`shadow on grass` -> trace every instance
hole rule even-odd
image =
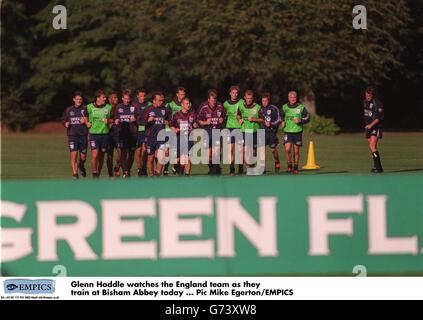
[[[334,171],[330,172],[316,172],[316,174],[321,174],[319,175],[328,174],[338,174],[343,173],[347,173],[350,171]]]
[[[388,171],[386,172],[394,173],[409,172],[414,172],[423,171],[423,168],[420,168],[416,169],[408,169],[393,171]]]

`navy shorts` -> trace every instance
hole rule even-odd
[[[253,132],[245,132],[243,133],[244,139],[244,146],[247,146],[248,143],[252,143],[249,141],[252,141],[253,145],[252,147],[255,148],[257,147],[257,132],[251,133]],[[248,147],[251,147],[249,144]]]
[[[146,133],[145,131],[139,131],[137,134],[137,142],[136,146],[137,148],[142,147],[143,144],[146,144],[147,140]]]
[[[302,133],[285,133],[284,136],[284,145],[288,143],[290,143],[300,147],[303,145],[302,137]]]
[[[107,152],[109,148],[110,142],[110,136],[107,134],[90,134],[90,146],[91,150],[99,150],[102,152]]]
[[[127,135],[118,137],[120,138],[119,139],[117,146],[117,147],[121,149],[135,149],[137,142],[137,136],[130,134]]]
[[[178,159],[180,156],[187,156],[187,155],[191,156],[192,154],[191,150],[194,144],[194,141],[190,141],[189,138],[189,136],[185,135],[178,135],[177,138],[177,155]]]
[[[272,149],[274,149],[278,146],[279,142],[278,138],[277,137],[277,133],[274,131],[266,130],[265,135],[265,141],[264,145],[267,146],[268,146]]]
[[[157,141],[157,137],[147,137],[147,144],[146,142],[147,148],[147,154],[150,155],[154,155],[157,149],[158,150],[165,150],[169,147],[168,140],[169,140],[167,136],[165,140],[166,141]]]
[[[382,130],[379,128],[374,128],[370,130],[365,129],[367,130],[365,132],[365,136],[368,140],[371,136],[375,136],[379,139],[382,139]]]
[[[216,148],[221,146],[221,136],[219,136],[219,138],[215,140],[213,140],[212,130],[205,130],[203,139],[204,148]],[[217,130],[219,129],[215,129],[213,130]],[[208,137],[206,136],[208,135]],[[206,134],[207,132],[207,135]]]
[[[240,129],[234,128],[227,128],[231,134],[230,136],[228,135],[227,139],[227,143],[230,144],[234,144],[243,145],[244,141],[244,136]]]
[[[88,145],[88,141],[87,136],[68,136],[68,148],[70,152],[78,151],[81,153],[86,154]]]

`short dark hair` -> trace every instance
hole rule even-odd
[[[180,90],[181,91],[186,93],[186,89],[184,87],[180,86],[176,88],[176,92],[177,94]]]
[[[73,94],[73,98],[78,97],[76,96],[80,96],[82,99],[83,96],[81,91],[75,91]]]
[[[95,92],[95,97],[98,98],[103,95],[105,95],[105,93],[103,89],[100,89]]]
[[[126,95],[131,96],[132,92],[131,89],[125,89],[124,91],[123,89],[122,96]]]
[[[118,92],[113,91],[109,92],[108,97],[112,96],[113,95],[117,95],[115,96],[119,95],[116,93]]]
[[[253,95],[254,97],[254,93],[253,90],[247,89],[249,90],[246,90],[244,95]]]
[[[267,92],[262,94],[262,99],[265,98],[267,98],[270,102],[270,95],[271,97],[270,93]]]
[[[164,94],[160,91],[155,91],[152,95],[152,100],[156,99],[157,95],[158,96],[164,97]]]
[[[138,95],[140,93],[145,93],[146,95],[146,89],[142,88],[137,88],[136,91],[136,95]]]
[[[208,98],[213,97],[213,98],[217,98],[217,90],[215,89],[209,89],[208,92]]]
[[[240,91],[240,87],[236,85],[232,85],[229,89],[229,93],[234,90],[238,91],[239,93]]]

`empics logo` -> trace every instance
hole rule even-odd
[[[42,279],[38,280],[14,279],[9,279],[4,281],[4,290],[5,294],[19,293],[28,294],[43,294],[47,293],[49,294],[53,294],[55,290],[55,281],[53,280]]]

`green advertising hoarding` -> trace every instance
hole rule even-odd
[[[59,265],[66,270],[68,276],[188,276],[241,275],[245,276],[316,275],[349,275],[359,267],[371,275],[392,275],[423,274],[423,175],[331,176],[315,175],[309,176],[208,177],[138,179],[115,181],[52,181],[2,182],[1,238],[2,244],[2,274],[10,276],[50,276]]]

